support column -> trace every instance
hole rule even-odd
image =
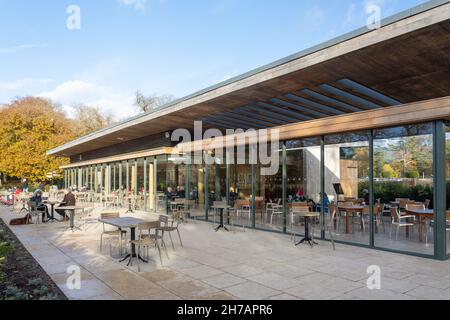
[[[126,186],[127,194],[130,190],[130,165],[128,160],[127,159],[126,166]]]
[[[134,194],[137,195],[138,195],[138,179],[137,175],[138,161],[136,158],[134,161],[133,173],[134,181],[133,186],[134,184]]]
[[[144,175],[143,179],[144,179],[143,183],[144,205],[144,211],[147,211],[147,198],[148,200],[147,194],[148,184],[147,186],[148,172],[148,162],[146,157],[144,160],[144,164],[143,175]]]
[[[446,227],[446,172],[445,168],[446,162],[446,132],[445,123],[440,120],[434,122],[433,131],[433,149],[434,159],[433,163],[434,179],[434,213],[435,217],[434,232],[434,255],[437,260],[447,260]]]
[[[283,233],[287,233],[287,218],[288,214],[287,195],[287,170],[286,159],[287,155],[286,144],[284,141],[282,144],[282,194],[283,216]]]
[[[373,130],[370,130],[369,135],[369,198],[370,220],[370,247],[374,247],[375,243],[374,236],[375,236],[374,209],[374,202],[375,204],[374,197],[375,197],[374,192],[374,181],[373,183],[374,175],[374,167],[373,163],[374,159],[374,149]]]
[[[205,205],[205,220],[208,221],[209,219],[209,188],[208,183],[209,171],[209,167],[205,160],[204,162],[205,162],[204,168],[205,168],[204,181],[204,185]],[[205,150],[204,152],[204,157],[202,158],[206,159],[207,155]]]
[[[230,205],[230,171],[231,167],[230,165],[231,161],[230,152],[228,148],[226,150],[226,155],[225,159],[226,163],[226,200],[228,205]]]
[[[320,191],[321,197],[320,195],[321,205],[321,220],[323,226],[325,222],[325,196],[324,198],[325,192],[325,140],[324,136],[321,136],[320,145],[321,152],[320,159]],[[325,240],[325,228],[321,228],[321,238]]]
[[[123,182],[122,175],[123,173],[122,162],[119,162],[118,164],[119,168],[118,166],[119,176],[119,184],[118,189],[122,189],[123,187]]]

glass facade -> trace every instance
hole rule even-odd
[[[338,209],[335,221],[333,221],[333,226],[335,235],[335,239],[353,243],[369,245],[370,239],[369,176],[369,137],[370,133],[366,131],[349,133],[335,135],[325,136],[325,143],[324,154],[325,164],[324,168],[325,188],[325,203],[336,204]],[[326,213],[329,208],[325,207]]]
[[[379,247],[421,253],[434,254],[434,241],[433,230],[429,228],[433,219],[433,188],[434,184],[433,165],[433,126],[431,122],[427,124],[413,125],[378,130],[374,130],[374,198],[377,202],[385,204],[384,213],[380,213],[381,227],[375,235],[375,245]],[[420,213],[420,210],[430,209],[430,214]],[[389,232],[389,236],[384,236],[382,231]]]
[[[445,252],[450,254],[450,183],[448,179],[450,171],[450,125],[438,121],[431,123],[426,123],[290,140],[281,142],[277,151],[280,159],[276,172],[270,176],[261,174],[262,166],[249,164],[249,147],[246,148],[246,156],[241,159],[234,153],[234,160],[227,164],[225,160],[212,164],[184,164],[168,155],[137,159],[65,170],[64,179],[67,186],[84,185],[86,189],[96,192],[114,193],[123,188],[139,198],[139,210],[165,212],[171,208],[166,195],[170,195],[170,201],[180,197],[190,200],[190,214],[192,218],[213,220],[214,212],[211,208],[214,201],[226,201],[235,209],[231,219],[233,224],[280,232],[304,234],[305,222],[296,214],[299,207],[318,214],[318,218],[313,220],[314,236],[319,239],[330,240],[329,229],[333,239],[341,242],[437,258],[445,239]],[[445,146],[445,157],[438,158],[439,150],[435,146],[439,133]],[[445,196],[445,209],[449,210],[448,214],[434,205]],[[444,192],[435,193],[436,186],[444,180]],[[444,177],[434,175],[441,164],[445,171]],[[438,215],[444,222],[445,228],[438,229],[436,219]],[[331,208],[337,208],[336,213],[331,220]],[[439,122],[444,130],[439,132]]]

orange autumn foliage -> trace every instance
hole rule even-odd
[[[45,181],[47,173],[54,172],[61,174],[60,166],[69,163],[68,158],[63,158],[48,156],[46,152],[50,149],[74,139],[75,135],[72,131],[72,120],[68,119],[60,109],[49,101],[41,98],[27,97],[14,101],[8,105],[0,107],[0,171],[8,176],[17,178],[26,177],[33,182]]]

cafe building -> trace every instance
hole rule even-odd
[[[330,235],[320,226],[328,224],[337,242],[443,260],[450,255],[450,183],[448,176],[450,165],[450,23],[450,3],[446,1],[431,1],[383,20],[379,29],[371,30],[365,27],[195,93],[144,114],[126,120],[48,151],[50,155],[70,158],[70,164],[63,167],[65,186],[84,186],[94,198],[105,202],[118,193],[133,197],[133,209],[149,212],[169,212],[167,192],[189,202],[189,214],[192,219],[214,222],[217,218],[213,208],[214,201],[225,201],[240,212],[229,222],[236,225],[274,232],[302,234],[303,228],[292,212],[297,203],[303,203],[321,215],[313,228],[316,239],[330,240]],[[266,163],[250,161],[253,148],[248,132],[267,138],[271,157],[279,159],[274,174],[263,174]],[[235,146],[224,148],[223,155],[219,155],[214,143],[229,138],[236,142]],[[191,134],[193,142],[173,138],[181,129]],[[194,154],[201,154],[200,159],[213,158],[212,162],[194,160]],[[338,206],[335,217],[330,220],[332,204]],[[230,129],[242,131],[227,136]]]

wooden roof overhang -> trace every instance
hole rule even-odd
[[[433,1],[385,20],[380,29],[372,30],[363,29],[299,53],[174,102],[164,107],[114,125],[49,151],[50,155],[70,156],[158,133],[169,132],[178,128],[192,129],[195,121],[203,121],[204,128],[237,129],[284,127],[289,124],[302,125],[319,124],[323,125],[346,116],[353,115],[357,118],[371,116],[370,111],[409,106],[417,102],[450,96],[450,1]],[[402,108],[403,112],[407,113],[413,110]]]

